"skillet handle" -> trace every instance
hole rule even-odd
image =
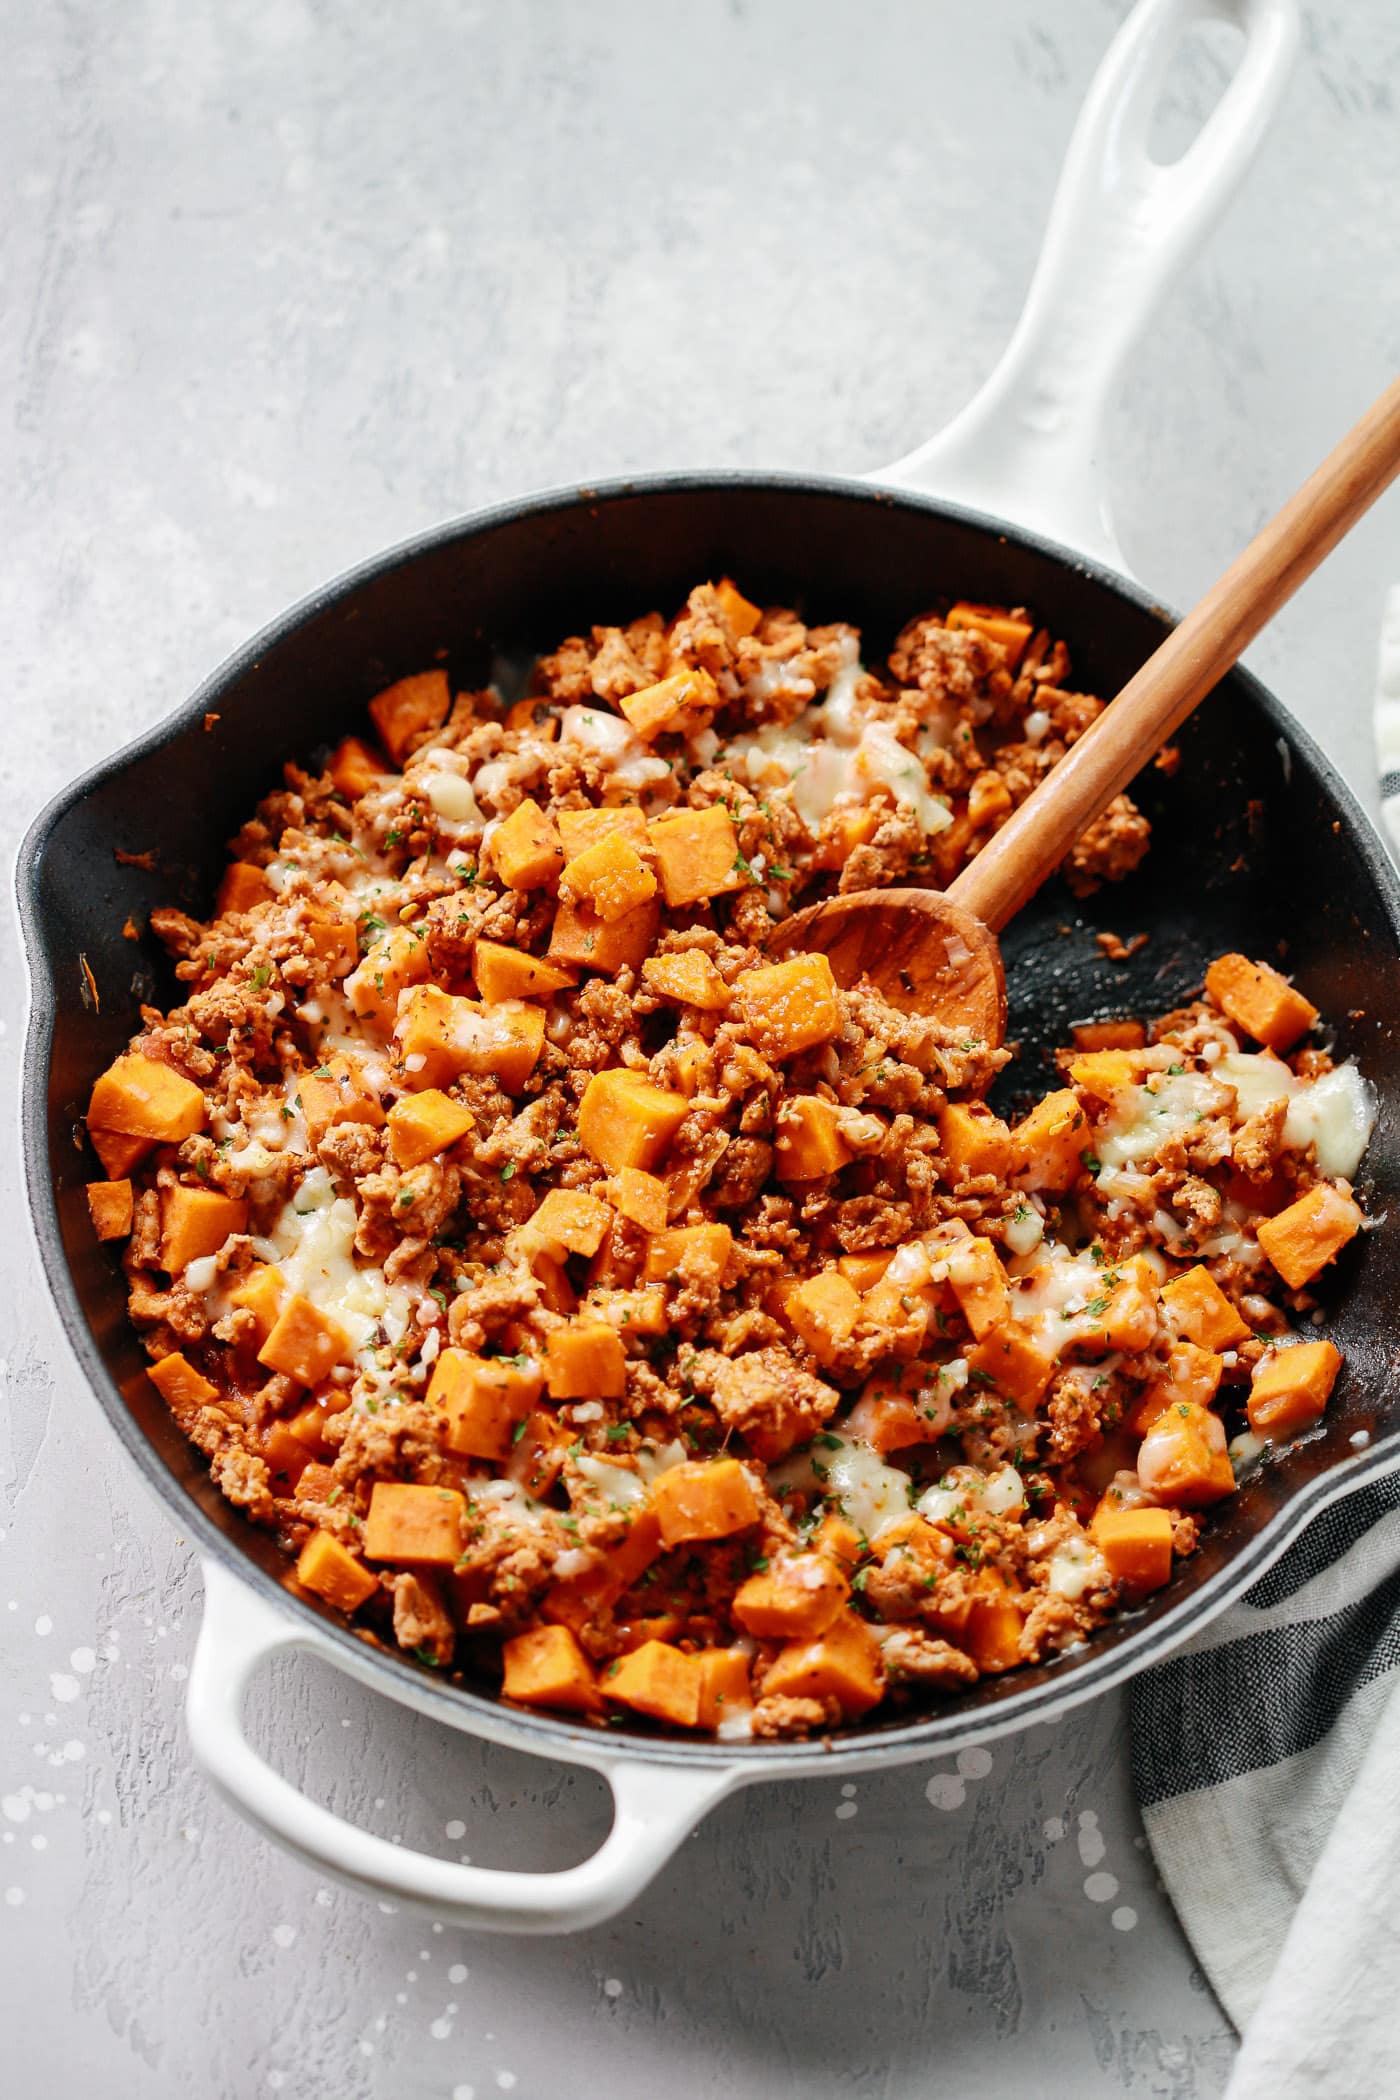
[[[442,1919],[469,1928],[538,1935],[580,1930],[614,1916],[643,1890],[706,1812],[747,1778],[738,1765],[679,1766],[598,1755],[585,1761],[606,1778],[614,1796],[614,1825],[599,1850],[577,1866],[556,1872],[524,1873],[462,1865],[410,1850],[366,1832],[310,1800],[256,1754],[242,1730],[245,1688],[261,1662],[282,1649],[306,1649],[339,1666],[339,1654],[313,1627],[275,1610],[215,1562],[204,1562],[205,1612],[188,1683],[187,1726],[196,1757],[224,1797],[262,1832],[329,1874],[375,1897],[425,1906]]]
[[[939,435],[870,479],[923,491],[1009,519],[1125,570],[1096,459],[1101,431],[1127,353],[1167,283],[1200,242],[1256,151],[1285,87],[1299,34],[1296,0],[1142,0],[1118,32],[1099,68],[1069,145],[1033,280],[1018,325],[999,363],[976,396]],[[1208,21],[1231,24],[1244,34],[1239,64],[1221,100],[1182,157],[1166,166],[1149,157],[1148,142],[1165,75],[1186,32]]]

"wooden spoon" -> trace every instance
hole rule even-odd
[[[801,910],[775,929],[768,952],[825,951],[839,983],[850,986],[865,978],[899,1009],[926,1013],[999,1047],[1005,1035],[1005,981],[996,935],[1061,863],[1077,841],[1234,664],[1256,635],[1400,472],[1400,382],[1397,378],[1161,645],[945,893],[913,888],[859,891]]]

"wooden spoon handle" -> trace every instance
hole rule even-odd
[[[1059,865],[1080,837],[1234,664],[1246,646],[1400,472],[1400,383],[1397,378],[1164,642],[950,887],[949,897],[999,931]]]

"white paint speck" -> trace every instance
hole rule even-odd
[[[25,1899],[24,1891],[18,1886],[9,1886],[5,1891],[5,1903],[11,1907],[19,1907],[24,1903]]]
[[[956,1758],[957,1771],[966,1779],[983,1779],[993,1770],[993,1759],[990,1751],[980,1747],[972,1747],[959,1752]]]
[[[858,1804],[850,1800],[846,1800],[837,1804],[834,1810],[835,1817],[839,1820],[848,1820],[855,1817],[858,1812]]]
[[[852,1782],[846,1782],[841,1787],[840,1791],[844,1798],[854,1798],[858,1791],[856,1783]]]
[[[81,1646],[72,1651],[69,1658],[71,1670],[80,1675],[92,1673],[96,1663],[96,1653],[91,1647]]]
[[[1043,1823],[1043,1836],[1048,1842],[1053,1843],[1060,1841],[1065,1835],[1065,1823],[1062,1817],[1050,1817]]]
[[[1084,1893],[1091,1902],[1100,1903],[1110,1902],[1118,1892],[1119,1884],[1115,1876],[1107,1872],[1096,1872],[1086,1877],[1084,1884]]]
[[[58,1761],[70,1763],[79,1761],[85,1756],[85,1749],[83,1743],[76,1739],[70,1739],[62,1747],[58,1755]]]
[[[604,1995],[612,1999],[616,1999],[622,1995],[624,1986],[619,1978],[612,1977],[605,1979],[603,1986]]]
[[[48,1841],[47,1837],[41,1833],[36,1833],[31,1838],[30,1842],[33,1850],[41,1852],[47,1849]]]
[[[96,1819],[99,1825],[106,1826],[110,1825],[112,1818],[112,1814],[110,1810],[106,1808],[101,1808],[96,1813]]]
[[[25,1788],[22,1792],[6,1795],[0,1799],[0,1811],[10,1822],[25,1822],[31,1813],[31,1789]]]
[[[1081,1815],[1077,1843],[1080,1861],[1087,1868],[1095,1867],[1104,1859],[1106,1844],[1096,1822],[1090,1823]]]
[[[455,1984],[460,1984],[466,1981],[469,1973],[466,1965],[459,1963],[454,1963],[448,1970],[449,1981]]]
[[[374,2052],[374,2043],[363,2037],[358,2044],[359,2053],[366,2058],[371,2057]]]
[[[431,2021],[429,2028],[430,2036],[437,2040],[445,2040],[451,2037],[453,2029],[451,2020],[444,2016]]]
[[[172,1680],[178,1682],[184,1681],[188,1675],[188,1668],[184,1663],[176,1662],[170,1666],[169,1675]]]
[[[48,1614],[43,1614],[36,1618],[34,1630],[37,1637],[46,1637],[52,1632],[53,1620]]]
[[[459,2084],[453,2087],[452,2100],[475,2100],[475,2090],[470,2084]]]
[[[925,1787],[925,1796],[931,1806],[947,1811],[955,1810],[963,1804],[966,1792],[964,1780],[954,1773],[939,1773],[930,1778]]]
[[[1130,1906],[1124,1905],[1115,1908],[1111,1914],[1111,1924],[1117,1931],[1126,1932],[1133,1930],[1138,1921],[1138,1913]]]
[[[499,2088],[506,2090],[513,2089],[517,2082],[516,2073],[506,2069],[496,2071],[496,2083]]]
[[[70,1702],[78,1697],[81,1687],[77,1677],[66,1673],[51,1673],[49,1681],[51,1695],[55,1701],[62,1703]]]
[[[466,1825],[464,1821],[457,1819],[451,1819],[444,1825],[445,1835],[451,1840],[460,1840],[465,1834]]]
[[[314,1900],[318,1907],[329,1907],[333,1901],[332,1892],[329,1888],[321,1888],[316,1891]]]
[[[281,2091],[286,2085],[286,2073],[279,2069],[272,2069],[267,2076],[267,2086],[274,2091]]]
[[[289,1949],[295,1942],[297,1935],[296,1927],[288,1923],[283,1922],[273,1926],[271,1936],[275,1944],[282,1949]]]

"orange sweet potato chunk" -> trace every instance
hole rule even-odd
[[[245,1199],[235,1199],[210,1189],[175,1186],[163,1190],[161,1201],[161,1265],[169,1274],[180,1275],[191,1261],[216,1253],[231,1234],[247,1231],[248,1205]]]
[[[418,1566],[452,1567],[461,1557],[466,1500],[457,1490],[439,1486],[380,1481],[375,1482],[362,1536],[363,1550],[368,1559]]]
[[[975,1381],[991,1385],[1013,1401],[1024,1414],[1032,1414],[1055,1369],[1054,1359],[1041,1350],[1026,1331],[1012,1321],[1008,1321],[965,1352],[970,1374]]]
[[[207,1107],[201,1088],[167,1065],[131,1052],[119,1057],[95,1082],[87,1115],[88,1125],[130,1137],[165,1144],[177,1144],[204,1128]]]
[[[601,1706],[594,1669],[571,1631],[561,1623],[532,1628],[504,1643],[502,1696],[519,1704],[576,1712],[597,1712]]]
[[[1225,1432],[1219,1418],[1197,1403],[1175,1400],[1148,1428],[1138,1455],[1139,1482],[1161,1503],[1175,1507],[1202,1507],[1235,1491],[1234,1469],[1225,1446]]]
[[[127,1237],[131,1233],[134,1210],[134,1194],[130,1179],[87,1183],[86,1196],[96,1237],[102,1241]]]
[[[576,981],[573,973],[523,951],[485,939],[478,939],[473,950],[473,974],[482,1000],[487,1006],[509,1000],[551,997],[556,992],[571,987]]]
[[[1172,1568],[1172,1519],[1169,1510],[1160,1507],[1106,1508],[1100,1505],[1092,1520],[1089,1533],[1114,1578],[1132,1590],[1145,1593],[1162,1587],[1170,1580]]]
[[[1269,964],[1253,961],[1239,953],[1219,956],[1206,973],[1206,991],[1226,1015],[1252,1037],[1282,1055],[1317,1021],[1319,1011]]]
[[[642,976],[646,989],[658,996],[708,1012],[721,1012],[729,1005],[731,997],[729,988],[710,956],[700,950],[690,948],[646,959],[642,966]]]
[[[686,809],[651,820],[648,834],[657,859],[665,900],[670,909],[681,908],[742,887],[748,878],[740,864],[738,841],[729,813],[720,803],[702,810]]]
[[[177,1415],[210,1405],[220,1398],[218,1388],[207,1379],[179,1352],[173,1352],[150,1366],[148,1374],[169,1407]]]
[[[426,1394],[428,1406],[438,1409],[446,1419],[442,1437],[447,1448],[460,1455],[495,1460],[509,1455],[518,1429],[535,1408],[544,1386],[540,1367],[527,1359],[480,1357],[460,1348],[448,1347],[440,1351]]]
[[[619,1066],[594,1074],[586,1087],[577,1116],[578,1139],[590,1156],[612,1174],[629,1166],[650,1172],[659,1162],[688,1113],[689,1103],[683,1094],[654,1085],[645,1076]]]
[[[787,1096],[780,1105],[775,1128],[775,1173],[779,1180],[797,1182],[815,1180],[840,1171],[855,1155],[840,1133],[840,1112],[836,1104],[816,1094]]]
[[[1330,1184],[1322,1181],[1274,1217],[1262,1220],[1257,1227],[1258,1242],[1289,1289],[1300,1289],[1309,1282],[1351,1241],[1363,1223],[1363,1213],[1352,1199]]]
[[[773,1662],[760,1689],[763,1697],[835,1698],[845,1719],[856,1718],[877,1704],[883,1695],[885,1681],[880,1645],[872,1631],[852,1609],[842,1610],[817,1639],[784,1645]]]
[[[1313,1426],[1323,1416],[1343,1358],[1331,1340],[1321,1339],[1271,1351],[1255,1368],[1247,1409],[1250,1428],[1258,1435],[1273,1439],[1285,1439]]]
[[[647,1280],[708,1288],[720,1288],[733,1251],[733,1234],[728,1224],[715,1223],[663,1230],[649,1237],[645,1255],[644,1274]]]
[[[949,630],[967,629],[979,632],[1002,648],[1008,669],[1015,670],[1034,631],[1033,623],[1003,609],[964,601],[960,601],[951,607],[944,623]]]
[[[762,610],[742,594],[730,578],[725,576],[715,588],[715,595],[734,635],[740,639],[747,637],[756,631],[762,620]]]
[[[720,704],[718,690],[710,673],[702,668],[686,668],[619,700],[619,706],[636,735],[648,742],[663,732],[686,730],[699,725],[697,719]]]
[[[312,1147],[318,1146],[332,1126],[355,1122],[378,1128],[386,1122],[380,1098],[356,1061],[345,1054],[335,1054],[322,1065],[301,1078],[296,1091]]]
[[[360,959],[356,927],[347,920],[341,919],[313,920],[304,928],[313,954],[331,981],[341,981],[354,971]]]
[[[1077,1048],[1085,1052],[1113,1049],[1118,1050],[1140,1049],[1145,1045],[1146,1033],[1142,1023],[1127,1018],[1073,1024],[1071,1031]]]
[[[548,1493],[562,1469],[565,1456],[574,1436],[573,1431],[566,1428],[553,1416],[539,1409],[532,1411],[515,1431],[510,1452],[503,1469],[506,1477],[515,1481],[531,1496],[538,1498]]]
[[[372,1022],[384,1032],[392,1031],[401,993],[412,984],[420,983],[429,975],[430,961],[426,938],[406,926],[393,926],[375,941],[357,967],[345,978],[344,989],[353,1013]]]
[[[1069,1061],[1068,1076],[1073,1086],[1098,1101],[1108,1103],[1119,1090],[1137,1083],[1142,1069],[1141,1061],[1132,1051],[1122,1048],[1105,1048],[1084,1052]]]
[[[151,1140],[104,1129],[89,1122],[88,1136],[108,1178],[115,1181],[124,1178],[151,1150]]]
[[[548,1333],[545,1346],[546,1380],[551,1399],[621,1398],[626,1391],[626,1360],[619,1332],[606,1322],[579,1317]]]
[[[1210,1407],[1218,1390],[1223,1369],[1220,1355],[1182,1339],[1173,1344],[1169,1352],[1165,1375],[1149,1385],[1126,1419],[1128,1429],[1142,1434],[1175,1402],[1189,1402],[1201,1407]]]
[[[306,1587],[340,1610],[352,1613],[378,1589],[378,1578],[328,1532],[318,1529],[309,1537],[296,1564],[297,1579]]]
[[[605,807],[562,808],[557,811],[555,820],[566,861],[575,859],[604,838],[617,835],[639,848],[646,847],[647,825],[643,811],[634,804]]]
[[[229,1293],[232,1306],[249,1311],[253,1318],[255,1338],[259,1347],[266,1341],[276,1323],[286,1296],[286,1285],[281,1270],[271,1264],[259,1264],[247,1272],[242,1281]]]
[[[860,1293],[837,1269],[820,1271],[784,1294],[783,1309],[786,1319],[822,1365],[832,1364],[851,1335],[861,1311]]]
[[[336,788],[344,798],[353,803],[370,791],[389,770],[380,755],[362,739],[352,736],[342,740],[331,753],[327,761],[326,770]]]
[[[667,1189],[662,1179],[639,1168],[624,1167],[614,1171],[600,1191],[620,1215],[647,1233],[655,1234],[664,1230],[667,1213]]]
[[[709,1461],[690,1461],[668,1468],[652,1482],[651,1503],[659,1524],[661,1539],[668,1548],[679,1543],[729,1536],[752,1526],[759,1519],[759,1503],[748,1474],[738,1460],[720,1459]]]
[[[613,1213],[609,1205],[587,1191],[556,1189],[548,1192],[523,1230],[562,1263],[570,1254],[589,1258],[596,1254],[612,1223]]]
[[[380,692],[369,704],[369,712],[387,751],[400,768],[420,740],[443,726],[450,708],[450,692],[447,674],[440,669],[407,676]]]
[[[896,1250],[884,1249],[839,1256],[837,1264],[838,1269],[862,1295],[870,1290],[884,1278]]]
[[[994,1247],[985,1238],[973,1237],[953,1245],[948,1255],[950,1283],[959,1307],[975,1339],[980,1341],[1010,1318],[1009,1283],[1005,1269]]]
[[[662,1551],[661,1529],[655,1510],[648,1506],[636,1508],[621,1540],[599,1556],[595,1566],[554,1583],[540,1607],[545,1618],[581,1629],[599,1611],[615,1603],[645,1573]]]
[[[856,849],[871,842],[889,811],[887,805],[840,805],[832,809],[822,821],[812,862],[815,868],[836,873],[843,869]]]
[[[1090,1132],[1086,1116],[1074,1089],[1064,1089],[1046,1096],[1011,1132],[1013,1177],[1024,1188],[1061,1193],[1069,1189],[1083,1170],[1081,1155],[1090,1145]]]
[[[695,1728],[699,1719],[701,1681],[699,1656],[686,1654],[664,1641],[651,1639],[609,1664],[602,1677],[602,1689],[608,1700],[674,1727]]]
[[[554,886],[564,866],[564,851],[558,830],[532,798],[525,798],[493,833],[490,842],[490,857],[503,885],[518,892]]]
[[[1232,1348],[1249,1338],[1251,1329],[1204,1265],[1197,1264],[1162,1287],[1160,1298],[1175,1334],[1201,1348],[1216,1351]]]
[[[560,899],[589,907],[609,926],[648,903],[657,893],[657,879],[634,845],[614,830],[565,864],[560,883]]]
[[[715,1731],[724,1720],[749,1712],[753,1703],[749,1656],[740,1648],[706,1649],[698,1656],[700,1686],[698,1726]]]
[[[272,893],[264,871],[255,865],[234,860],[226,868],[216,895],[214,914],[215,918],[249,912],[270,897]]]
[[[998,1674],[1017,1666],[1021,1660],[1020,1641],[1024,1617],[1017,1595],[1000,1575],[991,1570],[983,1570],[978,1576],[971,1605],[960,1641],[983,1674]]]
[[[402,1098],[388,1113],[389,1150],[398,1167],[409,1169],[450,1148],[474,1128],[475,1117],[464,1104],[438,1089],[427,1089]]]
[[[737,1590],[731,1602],[732,1616],[745,1632],[761,1639],[792,1640],[814,1638],[825,1630],[849,1599],[850,1585],[836,1564],[821,1553],[796,1553],[774,1556],[768,1567],[750,1576]]]
[[[301,1294],[294,1294],[285,1304],[256,1359],[267,1368],[290,1377],[309,1388],[319,1385],[337,1364],[347,1361],[353,1352],[350,1340],[340,1325]]]
[[[823,953],[803,953],[776,964],[763,966],[741,974],[734,989],[738,1006],[764,1056],[780,1059],[791,1057],[833,1039],[842,1029],[842,1011],[830,963]]]
[[[412,991],[395,1029],[406,1085],[415,1090],[441,1090],[464,1073],[493,1078],[507,1092],[519,1092],[532,1074],[544,1046],[546,1019],[543,1008],[524,1001],[504,1001],[489,1007],[445,992],[435,985],[423,985]]]
[[[1011,1134],[1006,1124],[982,1104],[946,1102],[937,1114],[940,1146],[948,1171],[947,1177],[953,1186],[988,1174],[1004,1180],[1010,1172],[1012,1156]]]
[[[585,903],[561,900],[552,926],[548,954],[552,962],[614,975],[624,969],[638,970],[655,943],[660,921],[660,902],[655,896],[610,922]]]

